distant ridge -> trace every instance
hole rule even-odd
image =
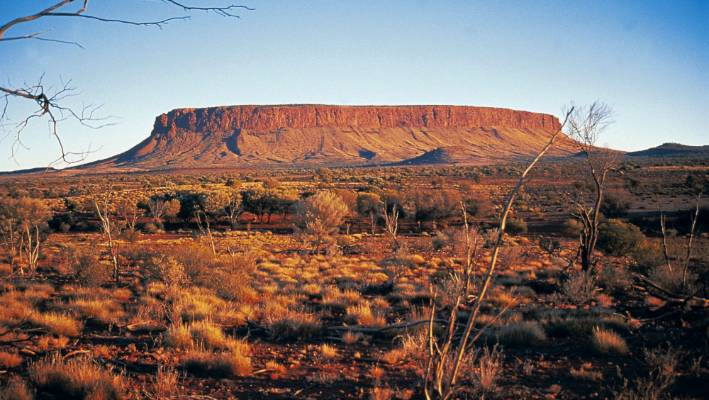
[[[636,157],[701,157],[699,158],[709,157],[709,145],[697,146],[685,145],[677,143],[665,143],[659,146],[640,151],[626,153],[627,156]]]

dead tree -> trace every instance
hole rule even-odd
[[[471,296],[472,287],[471,282],[476,249],[476,243],[471,238],[468,226],[466,213],[463,208],[463,214],[466,231],[465,262],[463,273],[463,283],[460,290],[455,296],[455,300],[448,317],[445,327],[444,337],[440,339],[436,338],[434,332],[434,326],[436,319],[435,295],[432,303],[428,328],[427,358],[424,382],[424,393],[426,398],[443,400],[452,398],[457,390],[459,374],[466,355],[470,355],[470,347],[480,336],[482,331],[472,335],[481,307],[484,302],[493,278],[501,249],[504,243],[504,237],[508,217],[517,195],[522,187],[528,174],[552,146],[574,111],[573,106],[566,114],[562,125],[550,138],[548,142],[522,173],[517,183],[508,196],[499,220],[497,236],[491,256],[480,285],[472,301],[468,318],[460,335],[456,335],[456,331],[462,326],[462,321],[458,321],[458,311]]]
[[[392,251],[396,252],[399,249],[400,245],[398,241],[398,232],[399,210],[399,204],[394,203],[389,212],[386,200],[383,205],[382,212],[384,219],[385,225],[385,229],[392,242]]]
[[[599,226],[602,215],[600,210],[604,197],[608,175],[617,165],[621,153],[609,149],[596,147],[600,134],[611,124],[612,110],[608,105],[599,102],[595,102],[588,106],[575,108],[569,116],[568,123],[568,130],[571,137],[575,139],[579,150],[585,161],[593,182],[593,199],[590,206],[583,199],[575,201],[576,207],[574,215],[581,223],[583,228],[580,234],[580,253],[582,268],[585,272],[590,270],[594,263],[594,252],[598,240]]]
[[[97,216],[101,224],[101,230],[107,245],[113,268],[113,278],[117,283],[119,280],[119,274],[118,251],[114,238],[114,234],[117,233],[117,227],[112,214],[112,206],[107,196],[103,196],[102,198],[95,198],[93,201],[93,206]]]
[[[35,27],[48,19],[59,18],[69,18],[106,23],[120,24],[143,27],[154,27],[161,28],[171,22],[186,20],[190,19],[190,14],[200,12],[212,13],[224,17],[241,18],[236,12],[240,10],[254,10],[246,6],[235,4],[227,4],[220,6],[195,6],[180,0],[162,0],[166,5],[172,8],[181,10],[182,15],[147,21],[90,14],[90,0],[55,0],[50,6],[30,14],[19,16],[4,23],[0,22],[0,43],[22,41],[41,41],[67,45],[83,48],[81,43],[48,37],[41,27]],[[9,121],[8,110],[11,99],[35,103],[37,108],[34,112],[14,123],[15,139],[12,146],[13,157],[18,146],[25,147],[22,141],[22,135],[28,124],[34,120],[43,119],[49,123],[50,131],[57,143],[60,155],[55,162],[74,163],[82,161],[90,151],[72,152],[65,149],[59,130],[59,123],[66,120],[73,120],[88,128],[98,129],[111,123],[105,118],[96,117],[96,113],[101,107],[90,105],[77,110],[66,104],[66,98],[79,94],[69,81],[62,84],[59,89],[53,89],[43,83],[43,77],[40,77],[35,84],[27,84],[15,87],[9,86],[0,86],[0,95],[5,102],[0,115],[0,122]],[[13,35],[17,26],[32,26],[37,28],[27,33]]]

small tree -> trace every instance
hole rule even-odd
[[[234,191],[229,193],[229,197],[226,205],[224,210],[227,217],[233,230],[237,227],[238,220],[243,211],[242,199],[241,195],[238,191]]]
[[[214,238],[212,233],[210,219],[217,219],[220,214],[224,212],[226,208],[230,204],[231,198],[227,193],[219,191],[200,194],[194,212],[200,231],[208,237],[212,251],[215,256],[217,253]]]
[[[113,268],[113,278],[117,283],[119,279],[118,246],[114,239],[120,232],[120,228],[116,222],[114,214],[115,209],[108,196],[98,196],[93,199],[93,208],[97,217],[99,218],[101,231],[106,241]]]
[[[130,197],[126,197],[118,200],[116,206],[116,210],[118,215],[121,220],[122,224],[131,232],[135,232],[136,224],[138,219],[142,214],[142,210],[138,206],[138,201],[135,199]]]
[[[607,104],[595,102],[586,107],[576,107],[570,114],[568,122],[568,129],[570,136],[576,139],[578,148],[581,154],[585,159],[592,181],[593,199],[590,206],[582,199],[576,201],[576,210],[575,215],[584,226],[580,234],[580,253],[583,271],[588,271],[594,263],[594,251],[596,247],[602,214],[600,209],[603,202],[608,174],[616,167],[621,153],[608,149],[595,147],[600,135],[611,123],[612,110]]]
[[[349,209],[342,199],[334,193],[329,191],[321,191],[314,195],[300,201],[296,205],[296,228],[308,235],[315,247],[315,252],[319,252],[322,246],[332,242],[332,236],[338,233],[340,227],[345,217],[349,213]]]
[[[368,217],[370,222],[371,232],[373,234],[375,234],[376,226],[376,216],[380,209],[381,205],[381,200],[380,196],[374,193],[361,193],[357,198],[356,203],[357,211],[361,216]]]
[[[6,198],[0,204],[0,231],[4,239],[4,243],[10,253],[12,262],[18,254],[20,259],[19,272],[24,275],[24,268],[22,264],[22,258],[26,260],[29,271],[34,273],[39,259],[42,236],[42,231],[46,228],[46,224],[51,216],[51,212],[45,203],[41,200],[25,197],[17,199]]]
[[[515,186],[509,194],[499,219],[498,232],[487,267],[475,292],[472,279],[480,242],[479,238],[469,230],[466,211],[462,211],[465,227],[465,244],[464,267],[462,272],[453,274],[459,282],[454,293],[446,293],[453,299],[441,336],[435,334],[436,312],[435,293],[428,321],[426,351],[426,365],[424,379],[424,395],[427,400],[445,400],[454,397],[458,389],[458,380],[465,361],[471,359],[472,346],[480,337],[489,324],[473,334],[473,329],[478,321],[479,314],[491,284],[504,240],[508,217],[516,197],[523,185],[528,174],[551,147],[561,132],[561,128],[551,136],[549,141],[522,173]],[[459,321],[459,309],[469,301],[467,322]],[[565,126],[573,107],[567,114],[561,127]]]
[[[398,227],[400,208],[397,202],[390,207],[389,208],[386,201],[385,201],[382,208],[382,214],[384,217],[385,227],[386,231],[392,242],[391,247],[392,247],[392,251],[396,252],[400,247],[398,240]]]

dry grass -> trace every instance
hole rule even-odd
[[[110,299],[80,299],[82,298],[73,300],[66,306],[69,310],[74,311],[84,318],[91,318],[105,324],[114,324],[120,321],[125,314],[122,306],[115,301]]]
[[[190,372],[199,376],[206,376],[220,378],[225,378],[237,376],[245,376],[250,375],[252,371],[251,360],[248,356],[239,352],[228,351],[230,352],[213,353],[199,350],[194,350],[187,353],[183,361],[183,366]]]
[[[371,389],[369,397],[370,400],[388,400],[394,397],[394,391],[389,388],[379,387],[375,387]]]
[[[188,327],[182,323],[178,323],[170,326],[164,335],[163,340],[166,346],[174,348],[188,349],[193,347],[194,344],[191,333]]]
[[[29,320],[31,324],[37,327],[46,329],[50,333],[55,335],[73,337],[78,336],[83,328],[82,324],[70,316],[68,315],[52,312],[43,313],[34,311],[29,317]]]
[[[356,333],[348,331],[342,335],[342,342],[348,345],[352,345],[356,343],[362,339],[363,335],[360,333]]]
[[[8,381],[5,387],[0,388],[0,400],[33,400],[34,397],[28,388],[25,382],[18,378],[13,378]]]
[[[286,367],[276,361],[270,360],[272,361],[267,361],[265,365],[265,369],[266,369],[274,374],[281,375],[286,373],[287,371]]]
[[[302,312],[294,310],[286,310],[285,313],[279,316],[269,316],[265,321],[267,327],[271,337],[274,339],[282,340],[307,339],[320,332],[321,328],[321,321],[317,316],[311,313]]]
[[[118,375],[114,375],[96,365],[89,359],[83,358],[64,361],[58,356],[52,356],[30,365],[29,374],[30,378],[37,390],[39,398],[92,399],[100,399],[104,400],[121,399],[125,398],[123,378]]]
[[[338,356],[338,352],[336,348],[334,346],[327,344],[323,344],[319,346],[319,354],[323,357],[329,359],[330,359],[334,358]]]
[[[570,375],[578,379],[592,381],[597,382],[603,380],[603,375],[601,371],[593,371],[591,363],[586,363],[577,368],[572,367],[570,370]]]
[[[16,367],[22,364],[23,358],[17,354],[4,351],[0,351],[0,368],[4,369]]]
[[[628,353],[628,347],[624,339],[614,331],[597,327],[593,329],[592,338],[592,343],[594,348],[598,353],[605,354],[619,354],[623,355]]]
[[[221,328],[213,324],[211,321],[197,321],[190,324],[188,328],[190,334],[196,343],[210,349],[226,349],[229,345],[230,339],[225,336]]]
[[[150,386],[150,390],[155,399],[166,399],[176,397],[180,395],[181,391],[179,387],[180,377],[175,369],[161,365],[158,369]]]
[[[546,335],[543,329],[539,323],[535,321],[520,321],[518,322],[513,322],[507,325],[500,327],[497,334],[498,339],[500,343],[509,346],[532,346],[540,344],[546,341]]]
[[[360,325],[372,327],[381,327],[386,325],[386,318],[373,310],[370,305],[364,305],[360,305],[349,307],[346,310],[348,320]]]
[[[36,345],[40,350],[45,351],[62,348],[66,347],[70,339],[64,336],[58,336],[58,337],[49,335],[51,336],[42,336],[37,339]]]
[[[495,389],[497,380],[502,370],[502,354],[495,346],[492,349],[484,348],[475,361],[475,365],[473,368],[473,373],[478,387],[484,392],[490,392]]]

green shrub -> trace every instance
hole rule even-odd
[[[645,241],[645,237],[638,227],[632,224],[617,220],[611,219],[601,224],[599,228],[599,234],[597,247],[608,255],[619,256],[632,254],[643,245]]]

